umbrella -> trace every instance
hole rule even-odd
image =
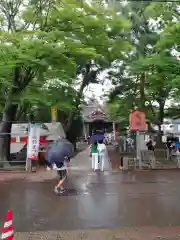
[[[105,137],[103,136],[105,135],[92,135],[90,139],[93,141],[103,141]]]
[[[50,163],[52,164],[53,163],[60,164],[64,162],[65,157],[69,157],[69,158],[73,155],[74,151],[74,147],[73,147],[72,143],[65,139],[59,139],[56,141],[50,146],[45,155],[45,159]]]

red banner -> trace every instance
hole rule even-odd
[[[130,113],[129,121],[130,123],[130,130],[143,131],[147,130],[147,126],[144,112],[142,112],[138,110],[135,111]]]

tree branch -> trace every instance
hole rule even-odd
[[[17,31],[16,25],[15,18],[17,15],[20,7],[22,3],[22,0],[19,0],[8,2],[4,0],[1,0],[0,7],[0,8],[2,12],[6,18],[7,22],[8,31],[12,31],[13,32]]]

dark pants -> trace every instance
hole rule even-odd
[[[65,170],[58,170],[57,172],[60,178],[60,180],[63,180],[67,175],[67,171]]]
[[[123,167],[123,157],[121,157],[120,162],[120,167]]]

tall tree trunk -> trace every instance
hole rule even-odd
[[[18,121],[27,121],[27,113],[30,112],[30,104],[26,102],[26,103],[19,104],[16,112],[16,117],[14,118]]]
[[[75,104],[75,108],[78,109],[84,89],[89,83],[89,81],[92,79],[89,79],[89,75],[91,71],[90,72],[91,64],[89,61],[86,65],[84,76],[79,90],[78,94],[76,98]],[[67,134],[70,129],[72,124],[74,112],[72,110],[69,114],[66,127],[65,131]]]
[[[15,119],[16,114],[18,107],[18,105],[17,104],[13,104],[13,97],[17,95],[19,92],[19,88],[18,86],[19,82],[20,70],[17,66],[17,68],[15,68],[12,77],[12,86],[9,92],[3,111],[2,121],[0,125],[0,164],[3,166],[9,165],[8,161],[10,160],[10,147],[11,133],[12,123]]]
[[[163,124],[164,118],[164,108],[165,104],[164,100],[160,100],[158,101],[159,107],[158,121],[159,133],[161,133],[161,125]]]
[[[157,138],[158,140],[156,144],[157,146],[157,148],[162,148],[163,146],[162,140],[162,136],[161,125],[163,124],[164,118],[164,111],[165,101],[160,99],[158,102],[159,106],[158,121],[158,138]]]
[[[83,93],[84,87],[83,83],[82,82],[80,89],[76,98],[75,105],[75,107],[78,111],[78,107],[81,101],[81,98]],[[67,124],[66,125],[65,131],[67,134],[70,129],[72,124],[74,113],[75,112],[71,111],[68,116]]]
[[[2,121],[0,125],[0,162],[1,166],[5,166],[10,164],[8,162],[10,159],[10,150],[11,132],[12,123],[15,119],[16,113],[18,106],[19,105],[13,104],[12,104],[11,100],[7,100],[6,104],[4,108],[3,114]]]
[[[89,61],[86,65],[82,83],[81,84],[79,91],[76,98],[75,105],[76,110],[75,114],[73,111],[70,112],[68,117],[67,124],[65,130],[67,138],[73,145],[75,150],[76,150],[76,141],[77,136],[74,134],[73,133],[76,121],[74,120],[74,116],[79,115],[79,107],[81,100],[84,89],[90,82],[91,64]]]
[[[5,106],[3,112],[2,121],[0,125],[0,164],[4,166],[10,164],[8,164],[8,160],[10,160],[10,146],[11,134],[12,122],[15,121],[17,110],[18,108],[18,104],[14,104],[14,101],[17,97],[26,87],[33,78],[35,73],[31,71],[31,67],[26,70],[24,70],[23,74],[22,71],[23,69],[19,66],[16,66],[14,70],[12,76],[12,85],[10,91],[9,89],[9,94],[7,98]]]
[[[141,74],[139,78],[140,78],[140,107],[142,111],[145,111],[145,90],[144,92],[145,86],[145,74]]]

